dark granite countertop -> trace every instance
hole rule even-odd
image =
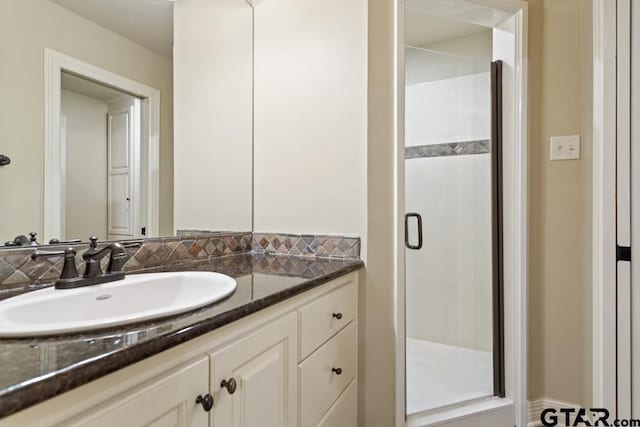
[[[58,337],[19,339],[0,339],[0,418],[4,417],[101,377],[227,324],[362,267],[362,260],[355,259],[309,258],[252,254],[246,253],[167,267],[156,268],[150,271],[213,271],[227,274],[237,279],[238,285],[234,294],[225,300],[185,314],[159,320],[89,333],[67,335]]]

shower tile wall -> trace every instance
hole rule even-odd
[[[406,128],[405,133],[406,147],[445,143],[454,143],[468,141],[487,140],[490,136],[491,113],[490,96],[490,74],[486,72],[433,81],[411,85],[406,87]]]

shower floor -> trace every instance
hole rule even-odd
[[[482,397],[493,395],[492,360],[492,353],[483,351],[415,339],[407,337],[406,348],[407,415],[421,412]]]

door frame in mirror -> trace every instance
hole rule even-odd
[[[45,48],[44,53],[44,206],[43,242],[55,238],[62,238],[63,209],[60,196],[62,189],[61,168],[61,142],[60,131],[61,103],[61,76],[63,71],[109,86],[139,97],[148,101],[142,103],[143,115],[147,117],[146,123],[148,127],[140,143],[147,144],[148,150],[147,164],[142,166],[141,171],[146,171],[147,188],[142,190],[146,196],[144,206],[141,206],[146,218],[146,237],[157,237],[159,233],[159,163],[160,123],[160,91],[130,79],[50,49]]]

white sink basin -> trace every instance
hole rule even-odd
[[[0,337],[20,337],[50,335],[97,329],[147,320],[185,312],[219,301],[235,291],[237,284],[233,278],[222,274],[210,272],[177,272],[175,273],[157,273],[130,275],[123,280],[109,283],[65,290],[49,288],[13,297],[0,302]]]

